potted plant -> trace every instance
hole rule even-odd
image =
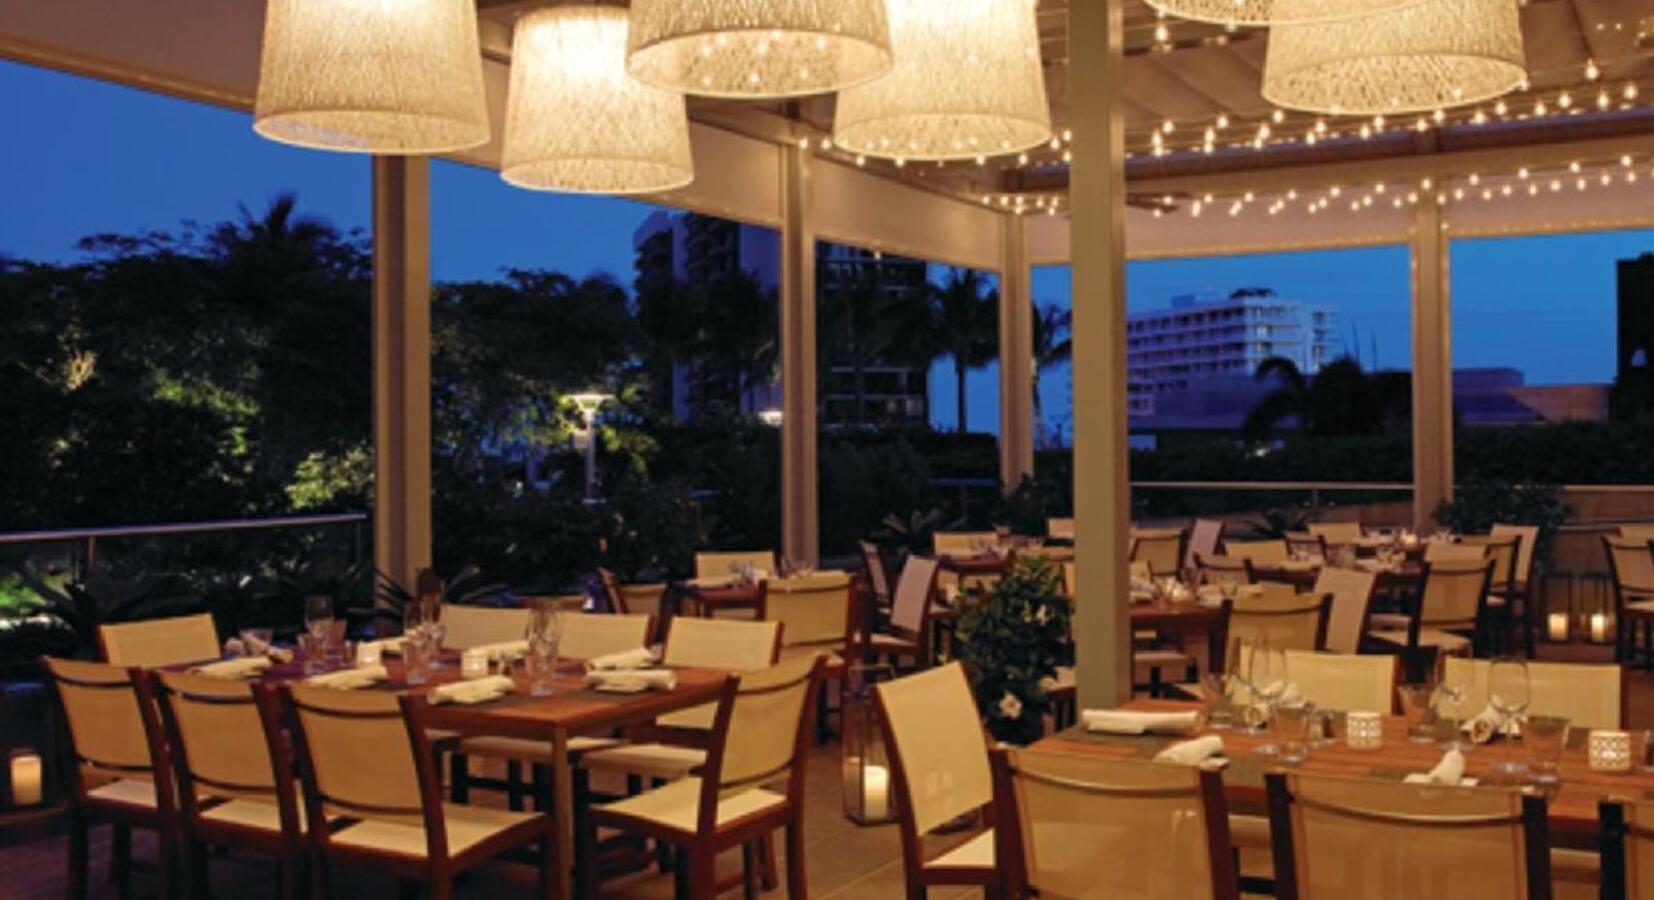
[[[1071,605],[1061,590],[1059,569],[1041,556],[1019,559],[991,590],[967,596],[956,627],[958,655],[971,675],[974,695],[989,732],[998,740],[1016,744],[1029,744],[1043,735],[1043,718],[1049,707],[1047,686],[1056,675],[1058,666],[1072,662]]]

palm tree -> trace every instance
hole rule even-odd
[[[1276,356],[1261,361],[1255,376],[1260,380],[1278,376],[1283,384],[1263,397],[1248,414],[1241,428],[1247,440],[1264,440],[1280,421],[1296,416],[1300,433],[1318,436],[1356,435],[1380,433],[1405,421],[1410,404],[1408,376],[1398,373],[1367,374],[1355,359],[1345,355],[1321,367],[1312,380],[1306,377],[1292,360]]]
[[[932,289],[932,328],[938,340],[938,356],[945,355],[952,358],[957,390],[957,430],[961,435],[967,432],[966,374],[969,370],[982,367],[996,357],[998,291],[987,286],[977,270],[952,268],[946,282]]]
[[[1072,340],[1070,332],[1072,320],[1072,313],[1055,305],[1041,307],[1035,302],[1032,320],[1033,370],[1033,407],[1036,430],[1043,420],[1040,386],[1041,375],[1045,370],[1070,360],[1072,356]]]
[[[1309,431],[1313,423],[1314,403],[1311,396],[1311,384],[1293,360],[1284,357],[1272,356],[1262,360],[1255,373],[1255,378],[1260,381],[1277,376],[1282,382],[1281,386],[1267,394],[1249,411],[1242,425],[1242,432],[1246,439],[1252,441],[1263,441],[1281,421],[1291,417],[1297,417],[1300,430]]]

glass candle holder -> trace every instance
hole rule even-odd
[[[464,679],[477,679],[487,676],[489,672],[489,658],[487,653],[469,650],[463,653],[461,657],[461,674]]]
[[[382,645],[373,641],[364,641],[358,643],[356,647],[355,664],[358,667],[376,666],[382,664]]]
[[[1611,772],[1620,772],[1629,771],[1632,761],[1630,733],[1622,731],[1594,730],[1589,733],[1588,744],[1588,754],[1589,768],[1594,771]]]
[[[1345,719],[1345,736],[1347,747],[1356,750],[1376,750],[1383,746],[1383,718],[1378,712],[1366,711],[1349,712]]]
[[[854,664],[849,669],[847,685],[843,700],[842,719],[843,725],[841,769],[842,773],[844,814],[852,821],[862,825],[886,823],[894,820],[896,811],[891,766],[874,710],[872,690],[875,683],[894,677],[890,666]]]

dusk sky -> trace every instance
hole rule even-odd
[[[183,219],[210,222],[232,217],[241,203],[257,214],[280,191],[296,191],[302,209],[349,228],[369,227],[369,164],[364,158],[283,147],[255,136],[246,115],[0,61],[0,95],[8,99],[8,130],[0,145],[0,255],[45,262],[75,259],[77,240],[90,233],[177,229]],[[1508,240],[1456,242],[1451,262],[1456,366],[1513,366],[1523,370],[1529,383],[1603,382],[1612,378],[1614,327],[1614,260],[1654,250],[1654,230]],[[441,161],[433,165],[433,277],[439,280],[489,278],[510,267],[558,269],[577,276],[606,271],[628,286],[632,275],[631,233],[654,206],[629,200],[539,194],[508,187],[492,172]],[[1176,294],[1226,294],[1235,287],[1271,287],[1283,297],[1335,308],[1341,336],[1355,336],[1363,363],[1392,369],[1409,365],[1407,251],[1401,246],[1330,252],[1138,262],[1127,269],[1131,310],[1162,308]],[[997,374],[992,367],[973,373],[969,385],[971,424],[979,431],[997,426]],[[1047,417],[1066,426],[1071,394],[1067,371],[1052,371],[1042,388]],[[1069,280],[1066,268],[1037,269],[1033,286],[1038,302],[1068,304]],[[932,376],[934,421],[943,428],[953,424],[952,370],[943,363]]]

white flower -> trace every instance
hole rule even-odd
[[[1035,615],[1035,621],[1042,626],[1048,624],[1050,617],[1050,612],[1049,607],[1045,605],[1041,605],[1038,609]]]
[[[1001,717],[1009,719],[1015,719],[1020,717],[1023,707],[1022,701],[1013,694],[1007,691],[999,702],[998,707]]]

